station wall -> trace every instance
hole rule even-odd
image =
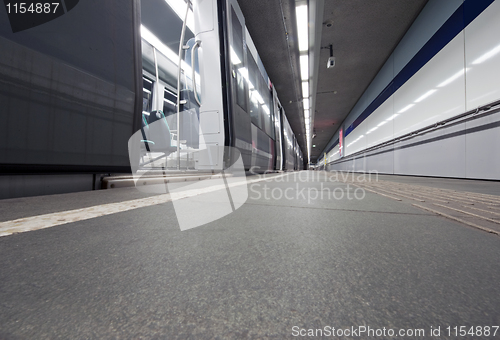
[[[344,158],[340,158],[338,143],[327,151],[327,169],[354,171],[377,171],[381,173],[485,179],[500,179],[500,113],[494,113],[459,123],[446,124],[441,128],[414,136],[368,152],[364,150],[488,104],[500,100],[500,89],[496,82],[500,75],[500,37],[496,32],[500,32],[500,2],[494,2],[481,9],[470,0],[448,1],[430,0],[371,84],[342,124],[346,133],[344,140]],[[443,45],[431,58],[422,62],[439,44]],[[453,29],[459,32],[450,38]],[[481,13],[473,18],[474,11]],[[322,158],[318,163],[326,161]]]

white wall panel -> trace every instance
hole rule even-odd
[[[366,159],[364,155],[360,155],[362,156],[359,156],[354,159],[353,170],[355,172],[362,172],[366,171]]]
[[[349,133],[349,135],[344,138],[345,150],[344,155],[349,155],[357,152],[362,150],[366,148],[366,138],[365,134],[366,130],[365,126],[360,125],[355,129]]]
[[[465,150],[465,133],[464,135],[465,124],[463,123],[424,134],[396,144],[394,148],[394,173],[399,174],[432,176],[455,177],[464,178],[466,157]]]
[[[339,145],[337,144],[327,155],[327,163],[334,161],[340,158],[339,149]]]
[[[366,156],[366,172],[375,171],[381,173],[392,174],[394,171],[394,163],[393,144],[376,150]]]
[[[467,178],[493,179],[500,180],[500,112],[492,115],[486,116],[466,123],[467,128],[466,145],[467,165],[466,172]]]
[[[475,109],[480,106],[500,99],[500,88],[499,84],[500,74],[500,1],[495,1],[465,29],[465,53],[467,69],[467,110]]]
[[[458,35],[394,94],[394,113],[399,115],[394,120],[395,137],[403,135],[434,123],[461,113],[465,111],[465,76],[463,72],[464,61],[463,32]]]
[[[378,108],[371,115],[365,119],[361,125],[365,124],[366,128],[366,146],[369,147],[376,145],[389,140],[393,138],[393,124],[394,114],[393,101],[393,97],[390,97]]]

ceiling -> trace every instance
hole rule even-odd
[[[383,65],[422,9],[429,0],[309,0],[311,12],[311,2],[315,3],[318,9],[315,21],[310,23],[310,31],[314,25],[317,33],[321,32],[320,39],[310,43],[310,59],[315,60],[316,73],[311,69],[311,90],[317,83],[313,132],[316,136],[311,143],[315,145],[311,150],[311,162],[315,162],[336,131]],[[306,146],[299,67],[299,56],[295,18],[295,0],[237,0],[246,19],[246,24],[265,67],[275,87],[288,119],[305,155]],[[333,55],[337,60],[334,68],[326,69],[327,60],[330,55],[329,44],[333,45]]]

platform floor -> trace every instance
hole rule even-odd
[[[55,219],[69,210],[81,209],[82,216],[98,205],[119,203],[128,208],[43,229],[16,233],[0,238],[0,339],[291,339],[310,330],[323,329],[325,338],[329,328],[388,330],[424,330],[424,338],[432,338],[430,330],[440,327],[440,339],[458,338],[447,334],[447,327],[500,327],[500,236],[420,208],[413,204],[437,206],[435,201],[418,198],[418,194],[437,199],[454,190],[455,204],[466,205],[472,192],[487,211],[497,212],[496,198],[500,198],[500,183],[495,182],[392,176],[382,176],[369,182],[338,178],[317,171],[270,176],[268,180],[248,178],[248,201],[237,210],[215,221],[181,232],[171,197],[145,193],[132,188],[6,200],[0,201],[0,231],[10,223],[21,227],[25,218],[50,214]],[[192,214],[198,217],[211,213],[194,208]],[[127,201],[147,202],[133,210]],[[363,333],[358,338],[390,338]],[[223,200],[214,196],[213,206],[224,204]],[[477,218],[468,216],[466,222],[477,223]],[[433,195],[425,190],[445,190]],[[491,221],[500,220],[492,214]],[[463,338],[481,338],[468,335]]]

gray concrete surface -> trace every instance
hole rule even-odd
[[[425,329],[426,339],[438,339],[429,335],[430,328],[441,326],[441,339],[450,338],[443,331],[448,326],[492,326],[500,324],[500,238],[465,226],[402,203],[368,192],[362,200],[315,199],[308,202],[307,196],[292,200],[265,198],[265,190],[276,194],[289,188],[310,188],[347,190],[347,185],[342,183],[285,181],[249,185],[249,200],[241,208],[219,220],[197,228],[180,232],[172,202],[40,230],[0,238],[0,339],[278,339],[293,338],[293,327],[313,329],[329,326],[346,328],[364,326],[374,328]],[[118,189],[127,197],[136,197],[124,189]],[[78,196],[67,196],[78,202]]]

